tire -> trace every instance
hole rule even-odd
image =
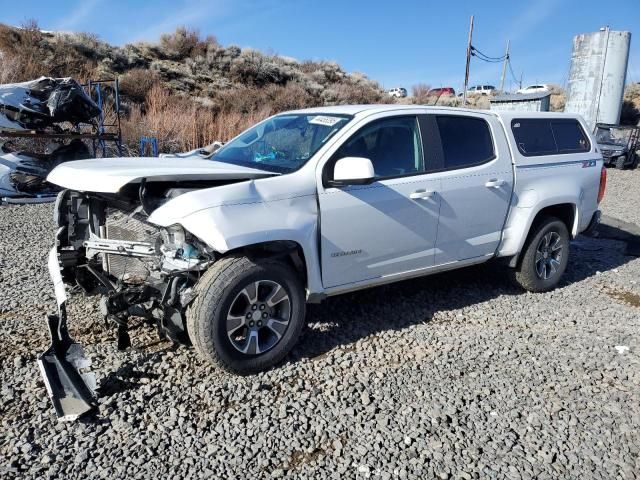
[[[634,153],[633,154],[633,159],[631,163],[629,168],[631,169],[635,169],[637,168],[640,161],[640,155],[636,152]]]
[[[569,233],[564,222],[555,217],[545,216],[534,225],[525,244],[519,263],[514,272],[514,279],[519,286],[531,292],[545,292],[555,288],[564,274],[568,262],[569,248]],[[549,239],[549,247],[545,246],[546,239]]]
[[[624,170],[626,166],[626,157],[625,155],[621,155],[615,159],[615,165],[616,169]]]
[[[281,361],[290,351],[297,342],[305,324],[305,298],[301,279],[291,267],[283,263],[269,260],[253,260],[239,255],[222,258],[205,273],[196,286],[197,296],[187,311],[187,329],[193,345],[202,358],[231,372],[244,375],[255,373],[269,369]],[[268,301],[272,295],[273,303]]]

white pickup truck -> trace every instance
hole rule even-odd
[[[89,362],[67,333],[65,283],[101,295],[101,313],[118,327],[119,347],[128,347],[127,318],[145,317],[174,341],[191,342],[201,357],[243,375],[273,367],[289,353],[304,329],[306,304],[337,294],[480,263],[499,257],[522,288],[539,293],[556,287],[568,263],[570,239],[597,224],[606,178],[601,156],[582,119],[570,114],[499,112],[416,106],[379,105],[326,107],[282,113],[265,120],[236,137],[207,158],[124,158],[87,160],[60,164],[47,180],[66,189],[58,196],[55,217],[59,229],[49,263],[60,312],[48,318],[54,345],[38,360],[59,417],[71,419],[93,408],[94,379],[84,371]]]

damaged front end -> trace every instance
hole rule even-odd
[[[128,325],[130,317],[141,317],[156,325],[160,336],[181,343],[188,343],[185,319],[186,309],[194,297],[194,286],[200,275],[216,258],[212,250],[178,225],[161,228],[146,221],[150,211],[177,195],[201,186],[180,186],[153,184],[153,192],[146,188],[144,181],[138,186],[130,185],[118,194],[84,193],[68,190],[59,193],[54,214],[57,225],[56,246],[50,251],[49,268],[58,304],[58,314],[47,317],[53,345],[38,359],[48,392],[60,420],[73,420],[95,408],[96,378],[86,370],[90,365],[80,345],[71,340],[67,328],[65,284],[80,289],[90,295],[100,295],[100,310],[106,322],[116,328],[119,350],[131,346]]]

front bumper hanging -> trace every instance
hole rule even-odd
[[[91,365],[91,361],[85,357],[82,346],[72,340],[68,332],[67,325],[66,303],[67,299],[58,261],[57,251],[55,247],[50,251],[48,264],[50,275],[53,282],[58,306],[58,315],[48,315],[47,322],[51,337],[52,343],[51,347],[38,357],[38,363],[48,392],[59,420],[64,421],[73,421],[97,408],[97,404],[94,394],[96,387],[96,379],[93,373],[84,371]]]

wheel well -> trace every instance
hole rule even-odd
[[[567,203],[563,204],[559,204],[546,207],[539,211],[533,221],[529,233],[532,229],[544,216],[553,216],[561,220],[566,226],[570,236],[572,237],[573,228],[574,224],[576,211],[574,204]]]
[[[276,241],[264,242],[245,246],[231,250],[224,255],[233,254],[242,254],[253,259],[278,259],[291,266],[299,275],[306,288],[307,280],[306,261],[302,247],[297,242],[293,241],[280,240]]]
[[[561,220],[566,226],[571,238],[572,236],[573,228],[576,212],[575,204],[565,203],[563,204],[558,204],[546,207],[540,210],[536,215],[528,231],[523,248],[526,245],[531,233],[541,220],[546,216],[552,216]],[[510,258],[508,265],[511,267],[516,267],[519,263],[521,255],[521,251],[519,253]]]

